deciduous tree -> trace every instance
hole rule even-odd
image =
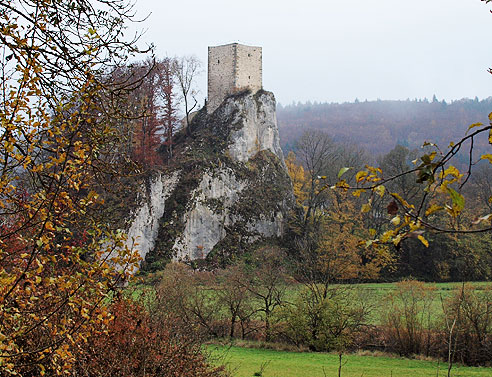
[[[108,222],[103,221],[104,206],[99,178],[117,177],[122,159],[112,147],[120,143],[117,125],[121,118],[115,108],[117,85],[107,86],[104,77],[130,54],[138,52],[133,41],[125,41],[122,37],[126,22],[131,19],[131,7],[124,1],[48,1],[7,0],[0,4],[1,75],[0,106],[0,216],[2,223],[0,238],[0,368],[3,375],[59,375],[68,373],[76,359],[77,346],[112,318],[105,301],[138,262],[137,255],[124,247],[124,234]]]
[[[195,109],[198,104],[197,99],[197,92],[194,88],[194,81],[199,73],[200,73],[201,65],[200,61],[194,56],[185,56],[176,60],[174,64],[174,70],[180,90],[181,99],[184,103],[185,112],[186,130],[188,136],[192,135],[189,126],[191,121],[190,116],[191,112]]]

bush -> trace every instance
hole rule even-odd
[[[306,289],[298,294],[294,304],[284,309],[285,320],[284,335],[297,346],[304,345],[315,351],[327,351],[336,350],[340,352],[353,345],[358,333],[366,326],[365,322],[368,314],[368,309],[361,300],[357,300],[353,290],[342,288],[331,288],[326,298],[320,297],[310,290]]]
[[[492,359],[492,287],[488,286],[483,290],[478,290],[469,284],[465,284],[462,289],[456,290],[454,294],[445,304],[446,314],[452,320],[456,319],[456,336],[451,337],[455,342],[451,344],[455,354],[454,360],[471,365],[479,365],[490,364]]]
[[[166,267],[161,281],[156,289],[157,295],[156,299],[160,311],[171,317],[180,318],[190,326],[200,333],[200,336],[217,338],[224,336],[228,333],[228,326],[223,303],[216,293],[216,284],[215,277],[212,273],[205,271],[195,271],[183,264],[177,263],[169,263]]]
[[[86,343],[79,346],[77,361],[74,370],[75,376],[94,377],[104,376],[113,377],[139,377],[144,375],[149,377],[186,376],[216,377],[224,375],[222,368],[212,367],[205,358],[200,343],[193,335],[189,328],[177,318],[154,316],[143,306],[128,299],[119,299],[112,307],[113,319],[106,324],[102,335],[89,338]]]
[[[432,314],[431,306],[433,301],[433,288],[421,282],[410,280],[406,280],[396,284],[398,288],[387,297],[385,305],[385,310],[383,319],[385,328],[385,340],[388,347],[402,355],[407,356],[417,354],[424,354],[429,357],[432,344],[432,331],[434,327],[434,321]]]

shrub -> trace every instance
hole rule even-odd
[[[455,360],[471,365],[477,365],[490,364],[492,359],[492,287],[488,286],[483,290],[478,290],[469,284],[465,284],[462,289],[456,290],[453,296],[444,303],[447,316],[456,320],[456,336],[452,336],[451,340],[455,342],[451,344],[455,354]]]
[[[357,300],[353,290],[342,288],[331,288],[328,295],[324,298],[317,295],[307,288],[299,293],[293,305],[284,309],[285,317],[284,330],[285,336],[297,346],[304,345],[315,351],[325,351],[336,350],[340,352],[352,346],[359,332],[366,326],[365,322],[368,314],[368,309],[361,300]]]
[[[385,327],[385,336],[386,344],[401,355],[425,354],[427,356],[430,354],[432,342],[432,331],[434,327],[434,320],[432,316],[431,306],[433,301],[433,288],[421,282],[410,280],[406,280],[396,284],[397,289],[387,297],[385,305],[386,310],[383,315],[383,320]]]
[[[202,351],[200,342],[195,338],[189,328],[177,318],[168,318],[157,316],[151,316],[148,310],[141,305],[129,299],[119,299],[112,307],[113,319],[106,324],[102,335],[90,337],[86,343],[79,346],[77,361],[74,371],[74,375],[87,377],[114,376],[136,377],[145,376],[151,377],[184,376],[189,377],[193,376],[214,377],[223,376],[223,369],[212,367],[207,361]]]

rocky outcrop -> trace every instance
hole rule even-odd
[[[158,233],[159,221],[163,215],[165,210],[165,202],[177,185],[180,171],[178,170],[167,176],[160,173],[149,182],[149,188],[147,196],[143,201],[143,203],[134,214],[132,223],[128,231],[127,246],[132,249],[137,249],[141,258],[144,259],[148,252],[154,248],[155,241]]]
[[[211,115],[202,110],[194,119],[191,125],[193,137],[178,136],[174,156],[175,171],[158,177],[150,182],[150,199],[139,209],[130,228],[130,234],[136,237],[145,260],[143,268],[159,269],[164,260],[213,258],[219,255],[223,257],[245,249],[249,244],[262,238],[281,237],[284,231],[286,215],[294,203],[291,181],[287,173],[279,141],[275,109],[275,99],[272,93],[261,91],[255,94],[244,93],[230,97]]]
[[[220,116],[229,117],[232,113],[237,116],[232,122],[234,124],[241,124],[241,127],[233,131],[230,136],[232,142],[228,148],[231,158],[243,162],[247,161],[261,151],[266,150],[270,151],[278,157],[280,163],[284,164],[283,154],[280,146],[276,115],[276,108],[275,99],[272,93],[264,92],[257,96],[244,96],[240,100],[228,99],[220,111]]]
[[[237,202],[247,182],[236,180],[233,169],[227,168],[214,171],[206,171],[198,187],[192,194],[192,201],[189,209],[183,217],[185,225],[182,235],[177,238],[174,247],[178,259],[191,259],[202,258],[208,254],[219,241],[220,241],[227,235],[226,228],[235,222],[234,216],[229,212],[232,205]]]

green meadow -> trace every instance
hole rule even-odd
[[[356,284],[353,287],[361,292],[361,296],[369,302],[371,307],[370,322],[374,325],[380,325],[383,317],[382,315],[385,308],[384,303],[388,296],[395,292],[397,288],[396,283],[370,283],[366,284]],[[440,318],[443,314],[441,297],[444,301],[461,289],[462,283],[452,282],[448,282],[446,283],[426,283],[426,286],[433,289],[433,300],[430,308],[433,318],[436,319]],[[470,282],[469,284],[476,290],[481,290],[492,286],[492,282]]]
[[[383,317],[383,312],[386,307],[385,302],[389,296],[396,292],[397,288],[397,283],[366,283],[364,284],[340,285],[334,284],[333,287],[339,287],[351,289],[356,291],[361,299],[365,300],[369,305],[371,309],[369,317],[369,322],[374,325],[380,325]],[[432,294],[433,300],[430,308],[433,318],[438,320],[442,315],[442,306],[441,297],[444,301],[461,289],[462,283],[456,282],[448,282],[444,283],[425,283],[426,286],[433,289]],[[290,302],[294,301],[297,293],[305,287],[300,284],[292,284],[287,289],[285,299]],[[475,290],[481,290],[492,286],[492,282],[468,282]]]
[[[210,345],[208,349],[213,359],[220,364],[224,364],[233,377],[250,377],[254,376],[271,377],[333,377],[338,376],[339,359],[337,354],[302,352],[279,351],[266,349],[234,347]],[[447,365],[443,362],[418,360],[384,356],[364,356],[353,354],[343,356],[342,362],[343,364],[341,376],[346,377],[441,377],[447,376]],[[492,368],[453,366],[451,377],[492,377]]]
[[[373,325],[380,325],[383,317],[383,312],[386,307],[385,300],[393,293],[397,291],[397,283],[366,283],[362,284],[341,284],[343,285],[334,284],[333,287],[341,287],[356,290],[361,299],[366,300],[371,309],[368,320]],[[433,288],[433,300],[430,308],[434,319],[438,319],[442,317],[442,306],[441,297],[444,301],[448,298],[455,292],[461,288],[462,283],[456,282],[448,282],[444,283],[425,283],[427,287]],[[143,284],[137,284],[130,287],[127,292],[134,297],[139,297],[141,293],[145,291],[147,295],[147,299],[152,300],[154,296],[154,286],[148,282]],[[294,283],[287,286],[284,299],[287,302],[294,302],[296,296],[304,287],[302,284]],[[469,282],[468,284],[472,286],[477,290],[482,290],[488,287],[492,287],[492,282]]]

